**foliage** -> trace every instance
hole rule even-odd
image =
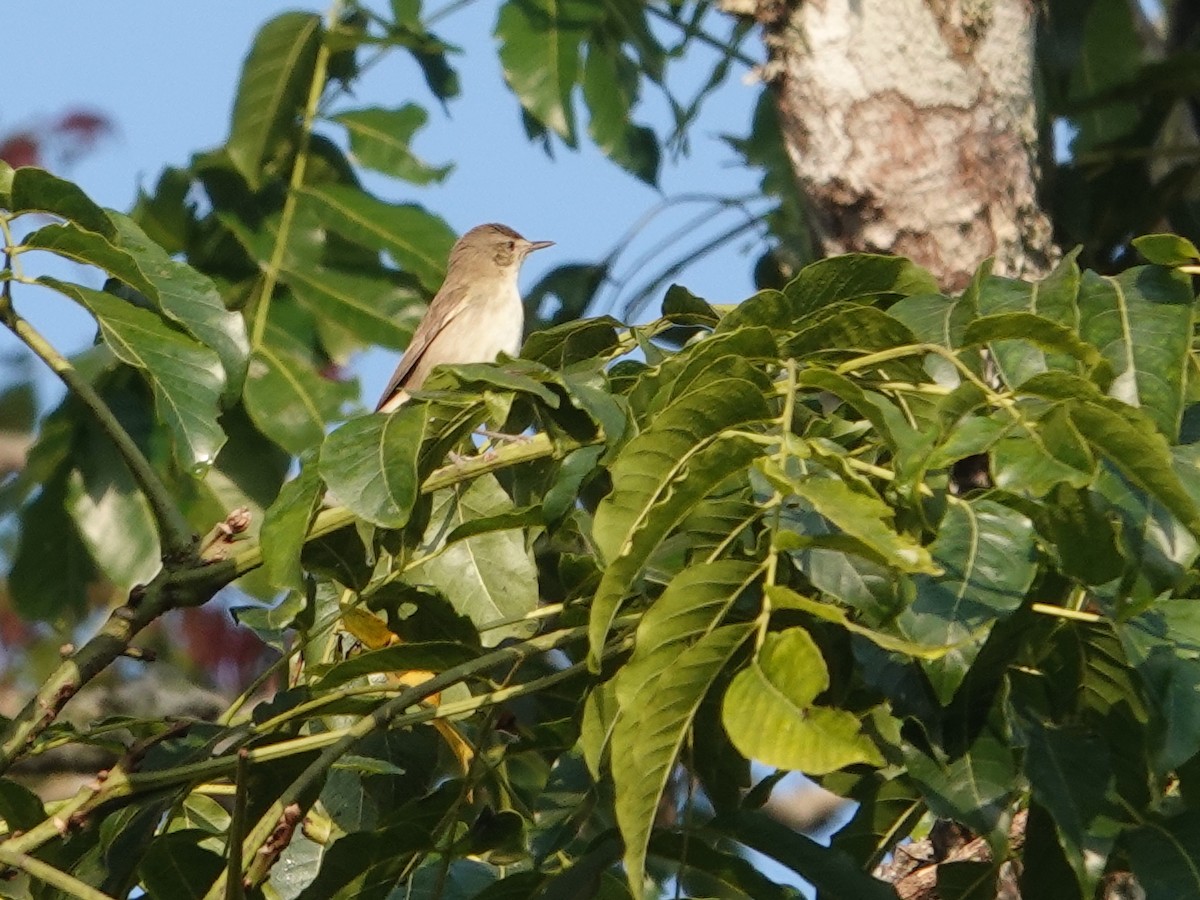
[[[867,872],[929,813],[963,822],[1004,853],[1014,812],[1037,809],[1041,853],[1025,857],[1026,876],[1087,897],[1107,866],[1131,866],[1160,897],[1194,891],[1194,771],[1200,739],[1194,569],[1200,525],[1192,351],[1195,299],[1186,274],[1156,265],[1102,278],[1068,259],[1039,285],[1000,279],[983,267],[962,297],[942,297],[921,270],[898,258],[850,256],[812,264],[782,291],[765,291],[724,312],[685,292],[673,292],[661,319],[635,329],[587,319],[534,335],[519,360],[449,369],[396,414],[357,416],[320,438],[265,515],[261,543],[237,546],[232,566],[168,555],[167,577],[200,585],[195,601],[258,566],[287,596],[275,608],[241,608],[239,618],[277,646],[297,680],[245,720],[233,710],[216,725],[141,725],[154,752],[130,756],[104,781],[55,813],[70,823],[65,837],[16,782],[3,782],[11,851],[41,850],[70,876],[120,895],[134,884],[219,897],[239,840],[246,877],[273,896],[386,896],[400,882],[470,896],[645,893],[646,881],[673,876],[700,891],[715,878],[729,896],[763,896],[766,875],[738,861],[738,844],[762,850],[836,897],[877,893]],[[104,292],[52,281],[96,316],[108,361],[90,364],[82,402],[104,404],[106,384],[138,374],[154,404],[159,462],[173,486],[212,477],[202,466],[227,436],[214,424],[249,350],[240,314],[213,312],[210,280],[162,255],[127,218],[99,209],[69,184],[32,168],[6,176],[5,208],[55,217],[10,248],[16,259],[35,248],[89,261],[121,283]],[[111,452],[83,461],[64,448],[48,484],[26,507],[31,536],[44,515],[74,526],[81,552],[114,583],[130,579],[139,528],[172,540]],[[749,798],[750,760],[810,774],[862,805],[830,849],[761,839],[769,825]],[[454,466],[445,455],[487,421],[537,436]],[[74,577],[18,554],[11,587],[30,610],[47,601],[46,580]],[[951,473],[961,459],[986,454],[993,487],[957,494]],[[259,853],[294,803],[304,836],[279,838],[274,868]],[[37,753],[65,736],[33,726],[9,758]],[[231,778],[238,799],[233,820],[208,797],[211,783]],[[68,741],[112,740],[109,722],[67,736]],[[103,515],[124,515],[118,541],[94,525]],[[696,782],[685,795],[672,788],[677,764]],[[100,501],[86,487],[99,476],[115,487]],[[677,350],[660,339],[683,328],[691,335]],[[319,511],[325,485],[345,508]],[[1159,236],[1145,243],[1153,255],[1177,246]],[[619,857],[629,878],[624,889],[611,873]],[[7,324],[31,335],[9,304]]]
[[[356,8],[330,24],[293,12],[265,25],[248,57],[226,144],[166,173],[129,216],[98,207],[75,185],[35,168],[0,168],[0,217],[6,252],[0,320],[68,384],[68,399],[46,418],[26,469],[2,487],[20,533],[7,588],[26,617],[66,619],[100,594],[121,603],[94,638],[51,672],[0,742],[0,862],[20,874],[3,882],[6,896],[241,896],[296,897],[628,897],[672,889],[697,896],[786,897],[778,872],[787,868],[830,898],[892,895],[870,872],[935,817],[954,819],[986,839],[998,859],[1019,859],[1028,896],[1091,896],[1105,872],[1132,870],[1153,899],[1199,893],[1200,639],[1194,607],[1200,531],[1193,243],[1166,234],[1142,239],[1147,265],[1108,275],[1081,268],[1074,253],[1036,285],[994,277],[985,263],[963,296],[943,297],[926,273],[902,259],[856,255],[817,262],[734,307],[715,307],[680,286],[667,291],[660,319],[633,327],[594,317],[534,331],[518,359],[443,370],[412,403],[389,415],[363,415],[337,365],[367,342],[403,347],[422,301],[438,284],[452,233],[434,213],[367,193],[347,155],[322,129],[339,127],[358,162],[420,184],[447,174],[409,149],[423,111],[342,108],[360,46],[394,46],[414,55],[437,99],[457,92],[445,44],[421,22],[418,3],[396,0],[388,20]],[[236,583],[236,618],[279,652],[263,703],[251,689],[214,722],[119,717],[75,727],[57,719],[64,705],[166,611],[205,603]],[[574,78],[595,122],[625,121],[634,96],[587,90],[634,65],[652,77],[665,56],[638,6],[512,1],[497,20],[503,59],[535,132],[576,140]],[[750,764],[804,772],[858,806],[828,848],[785,828],[760,809],[776,780]],[[116,752],[114,766],[69,801],[47,805],[11,776],[12,765],[69,742]],[[68,361],[18,313],[34,281],[96,317],[98,344]],[[616,161],[646,175],[644,133],[593,133]],[[453,462],[485,423],[528,438]],[[42,253],[84,264],[74,280],[31,275],[26,262]],[[944,872],[943,897],[970,897],[988,868]],[[528,69],[532,34],[571,37]],[[984,460],[987,478],[973,488],[957,476],[965,462]],[[1009,841],[1017,814],[1028,813],[1024,843]],[[751,866],[746,848],[779,865]]]

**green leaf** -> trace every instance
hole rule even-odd
[[[1200,251],[1190,239],[1173,234],[1151,234],[1132,239],[1132,244],[1149,263],[1171,267],[1200,264]]]
[[[14,177],[14,169],[5,160],[0,160],[0,208],[11,209],[12,205],[11,193]]]
[[[614,680],[621,709],[634,709],[639,695],[648,696],[658,678],[668,670],[683,649],[713,629],[736,599],[761,573],[762,567],[756,564],[732,560],[719,560],[688,567],[673,578],[661,595],[646,612],[638,626],[634,653]]]
[[[65,471],[42,486],[40,494],[21,511],[19,522],[19,541],[7,582],[17,612],[27,620],[55,620],[65,615],[78,616],[86,610],[87,591],[95,575],[93,562],[65,508],[67,487]]]
[[[862,862],[862,870],[872,872],[912,831],[926,811],[919,790],[909,779],[901,777],[885,778],[881,772],[863,779],[851,774],[829,776],[821,782],[827,789],[857,803],[853,817],[833,838],[831,846]],[[843,779],[854,779],[856,789],[849,791],[842,790]]]
[[[1086,487],[1094,479],[1097,469],[1096,458],[1062,406],[1050,408],[1038,421],[1025,418],[1006,436],[993,444],[991,468],[994,485],[1001,489],[1037,498],[1043,497],[1061,482],[1074,487]]]
[[[953,298],[935,294],[916,294],[902,298],[888,308],[888,313],[908,327],[921,342],[937,344],[953,350],[961,346],[963,332],[976,315],[973,304],[966,298]]]
[[[353,187],[342,185],[323,185],[302,187],[297,194],[324,225],[344,237],[371,249],[388,252],[405,270],[412,273],[428,291],[433,292],[439,287],[445,274],[446,261],[456,236],[444,221],[416,204],[389,204]]]
[[[136,289],[155,297],[162,312],[203,343],[215,350],[222,360],[230,390],[235,394],[240,390],[248,362],[249,344],[244,320],[239,313],[227,310],[219,292],[211,280],[186,264],[173,259],[166,251],[156,244],[128,217],[110,210],[108,214],[117,226],[117,245],[133,258],[146,281],[153,286],[153,292],[147,292],[143,286],[130,284]],[[112,272],[119,278],[124,279],[120,272]]]
[[[675,656],[670,666],[647,688],[637,691],[628,707],[623,706],[612,735],[612,773],[616,794],[616,818],[626,845],[624,861],[629,882],[637,897],[641,894],[646,849],[660,799],[680,748],[701,701],[718,674],[754,629],[749,623],[718,628]]]
[[[423,304],[419,302],[416,291],[394,284],[392,279],[326,268],[314,263],[294,266],[285,261],[282,277],[298,303],[308,311],[322,325],[346,333],[360,346],[379,345],[401,350],[407,347],[423,312]]]
[[[618,718],[619,706],[616,696],[616,683],[611,679],[598,685],[591,690],[584,701],[580,733],[579,748],[593,780],[600,781],[602,777],[602,764],[609,747],[612,733]]]
[[[672,861],[680,867],[679,878],[691,891],[691,897],[703,891],[705,895],[719,896],[734,900],[796,900],[797,892],[794,887],[777,884],[771,880],[750,860],[739,853],[720,849],[694,832],[686,834],[658,831],[652,838],[649,848],[650,855],[659,859]]]
[[[1043,280],[1032,283],[990,275],[990,264],[982,267],[965,296],[971,296],[980,316],[989,319],[1011,315],[1032,315],[1061,327],[1057,328],[1037,322],[1027,322],[1029,334],[1022,333],[1022,324],[1017,320],[1009,330],[1012,339],[1005,339],[1006,320],[995,319],[992,325],[983,329],[1000,328],[990,343],[992,358],[1004,382],[1014,387],[1038,373],[1054,369],[1074,372],[1079,369],[1080,349],[1076,347],[1080,316],[1077,301],[1080,279],[1075,250],[1066,255],[1056,268]],[[1097,368],[1094,363],[1084,360],[1097,371],[1093,375],[1106,386],[1111,378],[1111,368],[1107,366]],[[1066,328],[1071,333],[1065,336],[1059,328]]]
[[[171,431],[176,455],[184,468],[191,472],[211,466],[226,436],[217,422],[218,404],[225,382],[223,369],[216,353],[166,324],[156,315],[109,294],[43,276],[39,281],[77,300],[95,316],[105,341],[120,360],[143,371],[151,384],[159,417]]]
[[[500,45],[499,55],[505,78],[526,111],[540,123],[556,132],[572,147],[575,143],[575,128],[571,94],[578,80],[581,44],[603,13],[601,5],[580,0],[509,0],[501,7],[494,33]]]
[[[934,564],[929,552],[912,538],[895,531],[891,524],[895,511],[876,496],[854,489],[841,479],[808,477],[789,481],[789,486],[793,493],[808,502],[816,512],[823,516],[848,535],[862,542],[889,565],[903,572],[937,574],[941,570]]]
[[[1033,796],[1053,817],[1058,831],[1066,840],[1070,855],[1079,861],[1075,869],[1083,869],[1082,856],[1086,850],[1096,851],[1091,825],[1107,804],[1106,796],[1112,783],[1111,765],[1107,748],[1100,739],[1077,726],[1055,727],[1049,724],[1034,722],[1028,731],[1028,744],[1024,759],[1024,767]],[[1086,767],[1080,765],[1081,760],[1087,760]]]
[[[1184,403],[1185,375],[1188,363],[1194,319],[1194,295],[1187,274],[1157,267],[1140,267],[1107,278],[1085,272],[1079,296],[1082,337],[1100,349],[1116,374],[1108,394],[1130,405],[1142,408],[1169,440],[1177,438]]]
[[[420,490],[419,457],[428,417],[427,406],[408,405],[391,414],[376,414],[355,418],[338,428],[327,437],[321,451],[320,472],[333,495],[359,517],[382,527],[398,528],[406,523]]]
[[[322,377],[299,351],[300,347],[279,327],[270,326],[264,343],[252,354],[244,390],[244,400],[247,411],[257,428],[280,447],[296,456],[319,445],[325,437],[328,424],[342,416],[342,406],[358,394],[353,383],[343,383]]]
[[[94,202],[76,185],[38,168],[30,167],[20,167],[12,171],[8,208],[14,214],[33,212],[49,213],[64,218],[85,230],[97,233],[107,238],[114,238],[115,231],[114,225],[104,210]]]
[[[948,702],[969,668],[994,622],[1014,612],[1021,604],[1038,570],[1032,522],[1023,514],[989,499],[955,500],[947,509],[930,552],[945,574],[939,576],[915,575],[916,598],[897,620],[901,631],[910,639],[926,645],[944,645],[951,648],[943,658],[923,663],[941,701]]]
[[[1077,103],[1098,95],[1134,76],[1142,60],[1139,48],[1127,38],[1137,27],[1131,9],[1121,0],[1096,0],[1079,13],[1085,16],[1082,34],[1082,44],[1077,50],[1076,65],[1069,75],[1068,98]],[[1071,144],[1072,153],[1077,154],[1102,147],[1125,136],[1137,126],[1139,118],[1137,105],[1127,102],[1094,104],[1073,118],[1079,130]]]
[[[289,12],[275,17],[260,29],[244,62],[233,109],[227,150],[230,159],[254,191],[264,184],[264,164],[274,156],[280,143],[296,132],[299,113],[309,93],[322,33],[320,18],[311,13]]]
[[[818,261],[807,266],[781,291],[763,291],[744,301],[722,318],[715,330],[725,332],[747,325],[765,325],[779,329],[798,329],[810,315],[834,303],[885,296],[936,293],[937,284],[929,273],[904,258],[866,254],[847,254]]]
[[[651,505],[663,496],[672,481],[685,475],[688,462],[703,446],[726,430],[768,418],[769,411],[759,386],[745,378],[717,377],[704,380],[679,396],[656,416],[646,429],[626,444],[610,468],[613,489],[596,510],[594,537],[605,560],[610,563],[629,550],[628,545],[642,524]]]
[[[165,316],[188,331],[191,335],[217,352],[225,369],[228,392],[235,394],[239,391],[248,361],[249,347],[244,321],[240,314],[228,311],[212,281],[185,264],[174,260],[160,247],[149,240],[132,219],[110,210],[109,215],[117,231],[114,241],[70,223],[45,226],[27,237],[26,245],[100,268],[142,295]]]
[[[208,889],[223,868],[221,856],[200,846],[200,842],[208,838],[207,832],[195,828],[162,834],[152,841],[137,868],[139,879],[149,896],[181,898],[185,900],[198,900],[206,895]]]
[[[596,665],[612,621],[629,587],[654,549],[670,531],[706,494],[732,474],[745,470],[762,451],[761,444],[741,436],[729,436],[688,448],[678,460],[662,455],[667,442],[647,442],[624,458],[629,464],[621,473],[621,485],[617,486],[617,468],[614,464],[614,489],[597,512],[594,536],[599,545],[602,541],[600,534],[617,535],[622,524],[628,523],[623,542],[613,547],[594,598],[589,619],[589,660]],[[601,516],[608,502],[611,512]]]
[[[1003,847],[1007,837],[1007,822],[1011,798],[1019,789],[1018,776],[1011,746],[985,731],[963,755],[953,760],[941,761],[931,758],[911,745],[905,744],[904,755],[909,775],[920,786],[924,800],[935,815],[961,822],[989,839],[993,846]]]
[[[390,894],[397,880],[417,853],[432,851],[452,804],[460,798],[460,784],[448,781],[432,793],[391,810],[387,824],[372,829],[352,832],[334,841],[315,880],[300,894],[298,900],[382,900]]]
[[[1051,321],[1035,314],[1018,312],[983,316],[974,320],[966,327],[962,336],[962,346],[971,346],[997,341],[1026,342],[1051,351],[1067,354],[1082,363],[1086,373],[1105,365],[1106,360],[1094,346],[1081,340],[1074,328]],[[1014,387],[1025,379],[1021,373],[1005,376]],[[1044,362],[1039,370],[1027,373],[1031,375],[1047,370]],[[1111,381],[1111,370],[1109,370],[1104,382]]]
[[[477,654],[471,648],[451,642],[429,642],[425,643],[406,643],[366,652],[350,658],[331,667],[321,677],[318,686],[319,690],[326,690],[358,678],[377,673],[421,671],[440,672],[474,659]]]
[[[868,628],[850,619],[844,611],[833,604],[820,602],[803,596],[787,588],[779,586],[767,586],[766,593],[775,609],[797,609],[823,620],[836,624],[850,633],[860,635],[883,649],[919,658],[930,659],[939,658],[949,651],[949,647],[922,645],[879,630]]]
[[[782,344],[783,355],[802,359],[808,356],[832,352],[841,355],[887,349],[917,343],[915,336],[897,319],[880,309],[840,303],[812,316],[812,324],[805,324]]]
[[[591,114],[588,129],[590,136],[604,154],[641,180],[651,185],[657,185],[660,156],[658,141],[652,129],[636,126],[631,121],[631,111],[637,100],[639,73],[636,64],[626,56],[620,47],[606,42],[593,41],[589,46],[583,76],[583,96]]]
[[[1172,470],[1173,460],[1167,440],[1143,412],[1122,402],[1105,397],[1088,381],[1062,373],[1045,373],[1022,384],[1021,392],[1054,400],[1064,401],[1073,426],[1091,446],[1110,461],[1125,477],[1168,509],[1195,537],[1200,538],[1200,510]]]
[[[862,733],[860,716],[848,710],[814,706],[812,701],[829,687],[828,671],[817,645],[803,628],[794,628],[768,635],[750,665],[736,674],[725,694],[721,717],[731,741],[742,755],[770,766],[820,775],[857,763],[880,766],[885,763],[876,746]]]
[[[428,116],[424,109],[414,104],[408,103],[393,110],[376,107],[341,112],[331,118],[345,127],[349,136],[351,152],[359,163],[374,170],[418,184],[443,181],[453,168],[452,164],[439,167],[429,166],[415,156],[409,146],[412,138],[426,123]]]
[[[302,458],[300,471],[296,477],[282,486],[277,497],[265,514],[261,529],[259,542],[263,552],[263,564],[270,583],[275,587],[299,590],[303,588],[303,573],[300,563],[301,552],[312,520],[319,508],[323,487],[313,453],[309,452]]]
[[[30,789],[8,778],[0,779],[0,815],[11,832],[28,830],[46,818],[45,810],[41,799]]]
[[[1155,816],[1146,819],[1142,825],[1126,834],[1122,840],[1129,854],[1133,871],[1148,900],[1165,900],[1200,895],[1200,811],[1191,810],[1170,818]]]
[[[604,357],[618,346],[617,322],[609,315],[567,322],[557,326],[536,331],[527,338],[522,346],[521,357],[541,363],[549,368],[561,370],[575,363]]]
[[[468,486],[440,491],[434,495],[430,523],[423,540],[433,555],[407,569],[404,581],[415,586],[431,586],[445,595],[457,611],[469,616],[479,630],[487,629],[484,644],[491,647],[505,638],[529,636],[537,623],[519,619],[538,608],[538,572],[523,531],[516,529],[479,534],[442,546],[443,537],[465,523],[475,519],[496,516],[514,510],[513,503],[492,475],[475,478]],[[519,620],[503,627],[494,627],[500,620]]]
[[[722,835],[767,856],[790,869],[818,890],[821,897],[861,900],[896,900],[896,893],[893,887],[873,877],[845,853],[822,845],[798,832],[791,827],[762,812],[742,812],[736,815],[718,818],[709,826]]]
[[[137,487],[124,460],[109,437],[89,420],[82,427],[76,445],[78,468],[68,476],[66,503],[80,535],[92,558],[109,581],[120,591],[127,591],[136,584],[147,584],[162,565],[160,542],[155,521],[146,500]]]

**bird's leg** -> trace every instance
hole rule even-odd
[[[481,428],[475,432],[497,443],[506,443],[527,444],[532,440],[531,436],[523,434],[514,435],[485,428]]]

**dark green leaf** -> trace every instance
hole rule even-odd
[[[1148,819],[1138,828],[1126,834],[1123,841],[1130,857],[1133,871],[1148,900],[1171,900],[1200,894],[1200,811],[1192,810],[1171,818],[1153,817]]]
[[[1190,239],[1173,234],[1151,234],[1132,239],[1132,244],[1149,263],[1166,266],[1192,265],[1200,263],[1200,251]]]
[[[660,155],[658,141],[652,129],[635,125],[631,121],[631,110],[636,102],[639,73],[635,63],[626,56],[619,46],[594,41],[589,46],[582,81],[584,98],[591,114],[588,128],[590,136],[605,155],[647,184],[657,184]]]
[[[487,475],[474,479],[468,486],[440,491],[435,495],[424,542],[434,554],[408,569],[404,579],[414,586],[432,586],[448,598],[457,611],[470,617],[478,629],[487,629],[483,643],[490,647],[507,637],[524,637],[532,633],[536,623],[520,619],[537,608],[538,600],[538,573],[523,532],[516,529],[479,534],[443,546],[444,537],[468,521],[495,516],[513,511],[513,503],[492,475]],[[512,624],[494,628],[499,621],[508,621]]]
[[[360,517],[379,526],[392,528],[403,526],[407,521],[420,489],[418,458],[427,423],[428,407],[409,404],[391,415],[377,414],[356,418],[343,425],[327,437],[321,451],[320,472],[333,495]]]
[[[82,426],[77,442],[78,468],[68,476],[66,502],[81,539],[100,570],[119,590],[126,591],[134,585],[147,583],[161,567],[161,549],[155,521],[148,504],[130,474],[127,465],[108,436],[90,421]]]
[[[438,288],[444,276],[446,261],[456,237],[443,220],[415,204],[389,204],[353,187],[341,185],[306,186],[299,191],[300,197],[327,227],[348,239],[374,250],[387,251],[405,270],[411,272],[430,293]]]
[[[210,836],[202,830],[189,829],[162,834],[151,843],[138,867],[138,875],[149,896],[181,898],[196,900],[205,896],[209,887],[223,868],[223,861],[219,855],[200,846],[200,842]]]
[[[309,93],[322,32],[320,18],[312,13],[288,12],[275,17],[260,29],[244,62],[231,119],[230,136],[227,145],[230,160],[254,191],[263,184],[263,165],[277,153],[277,145],[296,132],[299,113]]]
[[[94,232],[111,239],[115,236],[115,228],[107,214],[76,185],[38,168],[30,167],[21,167],[13,170],[7,206],[12,213],[39,212],[50,213],[65,219],[88,231]]]
[[[1007,840],[1007,823],[1010,799],[1018,789],[1016,768],[1012,748],[988,733],[983,733],[960,758],[944,761],[934,760],[910,745],[905,747],[905,759],[909,774],[921,787],[924,800],[936,815],[957,821],[988,837],[994,848]]]
[[[660,799],[680,748],[701,700],[720,671],[750,634],[752,625],[743,624],[720,627],[702,637],[694,644],[676,655],[670,666],[651,682],[636,689],[628,706],[623,705],[612,736],[612,772],[616,793],[616,815],[625,844],[624,862],[630,883],[636,888],[642,881],[646,849]]]
[[[763,854],[790,869],[816,888],[820,896],[834,898],[854,898],[858,900],[895,900],[896,894],[891,886],[874,878],[845,853],[823,846],[764,813],[745,813],[717,819],[709,825],[716,832]]]
[[[582,0],[509,0],[501,7],[494,34],[499,42],[499,56],[506,80],[527,112],[538,122],[556,132],[570,145],[575,144],[575,122],[570,96],[579,78],[580,46],[604,10],[600,5]]]
[[[437,167],[427,165],[413,154],[409,145],[412,138],[427,122],[427,112],[420,107],[410,103],[394,109],[375,107],[343,112],[333,116],[333,120],[345,126],[350,138],[350,148],[357,161],[366,167],[418,184],[441,181],[452,171],[453,165]]]
[[[297,476],[282,487],[275,501],[265,513],[260,534],[260,542],[263,552],[263,564],[271,584],[277,587],[298,590],[303,589],[303,574],[300,564],[301,551],[314,515],[318,509],[323,488],[314,454],[310,452],[301,460],[301,469]]]
[[[190,471],[204,470],[211,465],[226,437],[217,422],[218,403],[225,381],[224,372],[217,354],[166,324],[154,313],[138,308],[116,296],[43,276],[40,281],[78,301],[96,317],[106,343],[122,361],[141,370],[147,375],[154,393],[157,413],[172,434],[176,454],[184,468]]]
[[[21,616],[30,620],[52,620],[64,615],[78,616],[86,609],[87,590],[95,575],[94,565],[65,507],[67,485],[65,471],[43,486],[40,494],[21,512],[19,544],[8,577],[8,586],[16,609]]]

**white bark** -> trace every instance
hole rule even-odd
[[[1034,10],[1032,0],[804,0],[800,3],[758,0],[753,11],[764,26],[770,57],[765,73],[776,89],[786,143],[826,253],[865,251],[904,254],[930,269],[948,291],[963,288],[979,261],[995,256],[997,273],[1024,276],[1043,274],[1055,256],[1049,224],[1037,201],[1036,126],[1033,80]]]

